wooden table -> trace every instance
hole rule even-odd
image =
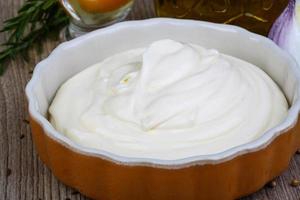
[[[45,41],[43,46],[44,52],[39,56],[33,49],[31,52],[31,62],[25,63],[19,59],[15,59],[8,63],[8,69],[4,76],[0,77],[0,200],[61,200],[65,200],[70,199],[78,200],[88,199],[71,188],[66,186],[57,180],[39,159],[32,143],[31,132],[28,123],[28,118],[26,101],[24,93],[24,89],[27,82],[30,79],[32,70],[36,63],[47,56],[54,47],[58,45],[59,41]],[[300,178],[300,155],[295,155],[290,164],[289,168],[281,176],[276,179],[277,185],[274,189],[267,186],[251,196],[243,198],[243,200],[300,200],[300,187],[296,188],[290,186],[290,182],[295,178]],[[153,4],[151,0],[137,0],[133,10],[127,19],[141,19],[155,16]],[[15,15],[18,9],[22,4],[24,0],[0,0],[0,27],[2,27],[3,21]],[[4,42],[7,35],[0,34],[0,43]]]

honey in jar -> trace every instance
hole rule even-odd
[[[237,25],[245,28],[249,30],[263,35],[267,35],[273,23],[282,12],[287,5],[289,0],[155,0],[156,9],[158,16],[163,17],[172,17],[179,18],[196,19],[213,22]]]

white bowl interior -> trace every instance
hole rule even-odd
[[[299,74],[296,63],[272,42],[265,38],[236,27],[189,20],[159,19],[151,19],[153,20],[135,21],[122,23],[100,30],[90,33],[84,36],[62,44],[45,60],[40,63],[34,72],[33,79],[27,89],[30,90],[35,99],[34,106],[42,115],[46,117],[48,108],[58,88],[69,78],[91,65],[99,62],[109,56],[126,50],[145,46],[156,40],[168,38],[179,41],[193,43],[209,48],[214,48],[223,53],[231,55],[247,61],[254,64],[264,70],[279,86],[285,94],[291,106],[299,100]]]

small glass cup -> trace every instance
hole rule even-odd
[[[62,5],[71,18],[69,26],[66,28],[64,37],[68,40],[79,36],[91,31],[114,23],[123,20],[127,16],[131,9],[133,4],[134,0],[60,0],[61,5]]]

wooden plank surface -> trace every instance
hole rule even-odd
[[[59,182],[43,164],[39,159],[32,143],[31,133],[28,123],[27,107],[24,92],[25,85],[31,76],[30,72],[37,62],[46,57],[60,41],[45,41],[43,46],[44,52],[40,56],[33,50],[31,53],[31,59],[30,63],[25,63],[21,60],[17,59],[7,63],[9,66],[7,71],[4,76],[0,77],[0,200],[57,200],[85,200],[87,198],[72,189]],[[300,155],[295,155],[291,162],[289,167],[281,176],[276,179],[277,187],[273,188],[267,186],[256,193],[250,196],[243,198],[243,200],[300,200],[300,188],[296,188],[289,185],[292,179],[296,178],[300,179]],[[135,6],[128,19],[143,19],[155,16],[153,4],[151,0],[136,0]],[[3,21],[15,15],[18,9],[22,4],[24,0],[0,0],[0,27],[2,27]],[[0,34],[0,43],[4,42],[7,36],[4,34]]]

